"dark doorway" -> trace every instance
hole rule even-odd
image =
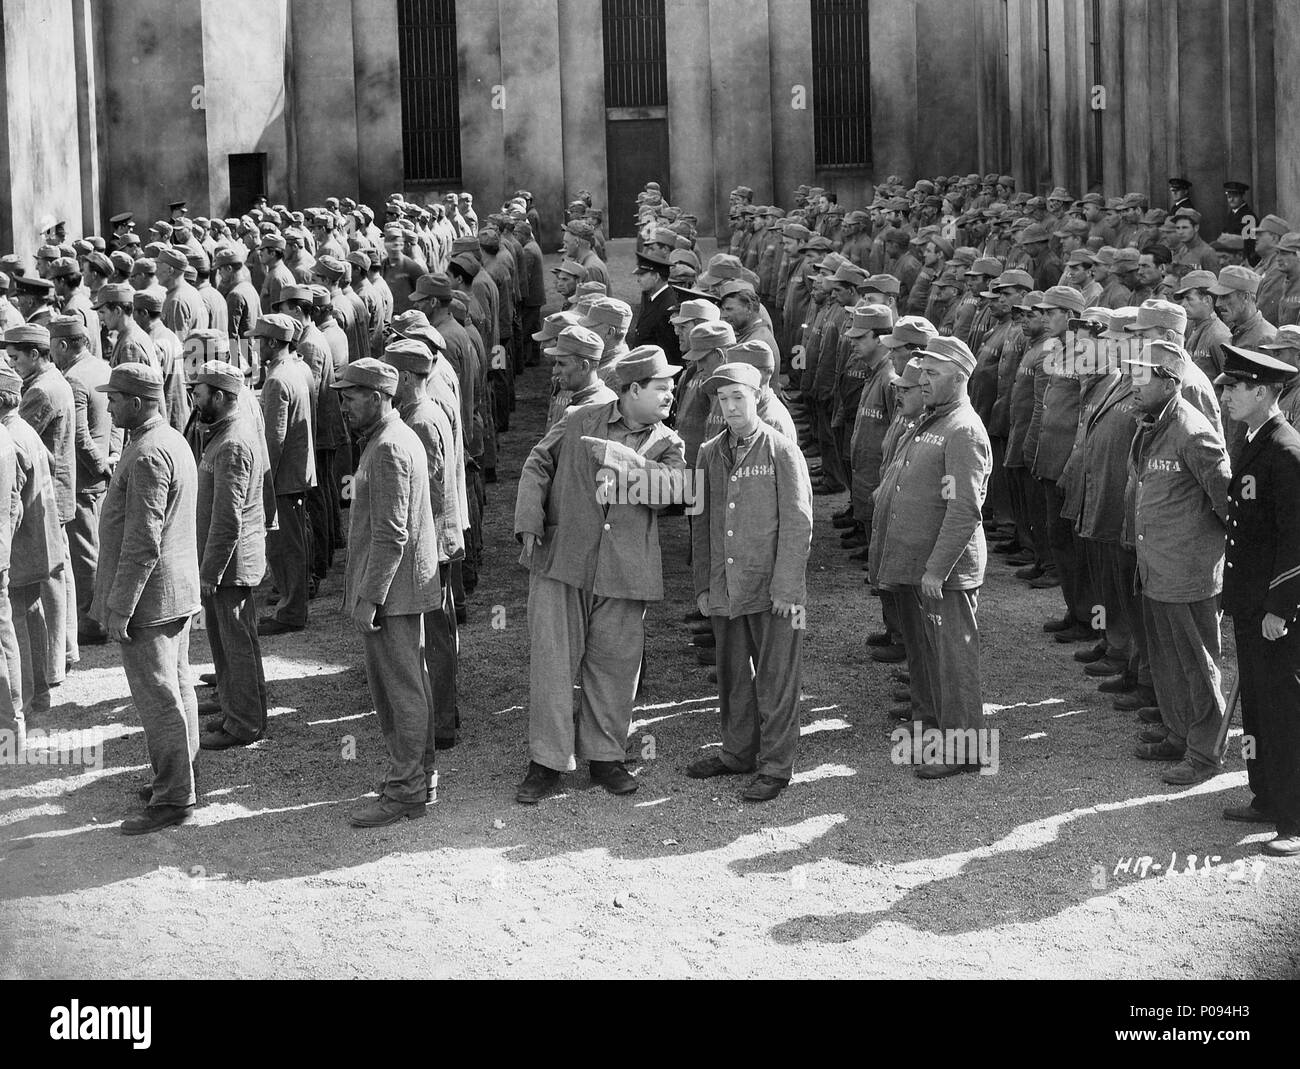
[[[609,207],[605,214],[609,237],[633,237],[636,232],[634,213],[637,195],[650,180],[660,184],[665,200],[670,203],[671,196],[668,167],[668,125],[665,117],[644,119],[608,119],[606,126],[606,137]]]
[[[230,203],[230,215],[239,216],[249,211],[257,197],[270,195],[267,189],[267,153],[246,153],[244,154],[232,154],[228,156]]]

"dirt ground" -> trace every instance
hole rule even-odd
[[[1001,738],[998,773],[925,783],[890,760],[891,669],[864,657],[863,637],[879,625],[878,610],[828,522],[842,498],[819,498],[810,573],[801,742],[793,785],[770,804],[741,804],[735,782],[688,780],[683,766],[718,740],[717,699],[679,621],[690,602],[683,519],[661,524],[668,600],[648,610],[648,681],[636,715],[639,792],[616,799],[573,773],[563,794],[530,808],[512,800],[526,766],[527,582],[511,535],[515,479],[544,413],[545,370],[525,374],[485,519],[486,571],[462,632],[462,744],[440,755],[439,799],[426,818],[375,831],[349,828],[346,812],[377,780],[386,759],[361,668],[360,642],[338,610],[342,559],[313,606],[310,630],[263,643],[273,708],[267,739],[247,749],[201,755],[202,804],[186,826],[135,839],[116,832],[146,774],[143,740],[114,647],[88,649],[43,727],[94,730],[104,741],[104,768],[0,766],[0,975],[6,978],[545,977],[1294,978],[1300,971],[1300,862],[1259,857],[1272,828],[1224,823],[1219,810],[1248,799],[1235,739],[1227,773],[1188,791],[1162,785],[1158,766],[1134,759],[1135,718],[1115,711],[1040,624],[1059,612],[1059,592],[1027,590],[996,557],[980,602],[984,698]],[[1146,856],[1162,871],[1114,873],[1120,859]],[[211,668],[205,634],[194,633],[195,672]],[[631,257],[619,246],[611,264],[625,280]]]

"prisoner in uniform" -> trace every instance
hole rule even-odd
[[[264,736],[267,716],[267,693],[258,633],[254,591],[266,571],[266,520],[263,492],[267,473],[265,451],[257,423],[240,413],[240,397],[244,387],[243,370],[225,361],[207,361],[198,369],[194,390],[194,411],[209,433],[198,467],[196,527],[200,590],[215,671],[220,714],[206,722],[199,740],[201,749],[218,750],[247,745]]]
[[[398,378],[396,369],[370,357],[347,365],[333,388],[341,390],[344,413],[354,434],[364,443],[354,482],[350,509],[344,607],[363,640],[367,680],[390,759],[377,799],[355,808],[350,817],[353,826],[375,827],[424,816],[435,759],[435,718],[423,647],[423,616],[441,604],[436,535],[429,495],[429,480],[425,450],[415,432],[403,423],[392,404]]]
[[[307,492],[317,484],[313,435],[313,381],[309,368],[289,346],[296,333],[296,322],[283,314],[271,313],[260,318],[253,335],[262,340],[262,363],[266,370],[261,400],[271,472],[275,487],[278,528],[267,535],[268,566],[281,599],[273,615],[259,621],[259,634],[270,635],[301,630],[307,625],[310,535],[305,502]]]
[[[1164,782],[1187,787],[1220,773],[1222,755],[1217,749],[1218,730],[1225,710],[1217,661],[1221,651],[1219,596],[1222,586],[1229,463],[1222,435],[1180,392],[1188,357],[1183,348],[1169,341],[1152,341],[1136,356],[1127,360],[1141,416],[1130,450],[1128,498],[1131,540],[1136,547],[1138,584],[1143,594],[1142,609],[1156,697],[1167,735],[1163,740],[1138,744],[1138,758],[1180,762],[1163,775]]]
[[[1223,587],[1223,607],[1233,618],[1241,686],[1243,732],[1255,741],[1255,755],[1246,761],[1252,800],[1248,805],[1225,808],[1223,817],[1237,821],[1276,824],[1277,836],[1263,845],[1263,852],[1278,856],[1300,856],[1300,625],[1300,436],[1286,421],[1278,408],[1278,392],[1296,376],[1292,365],[1260,353],[1228,345],[1224,372],[1215,382],[1223,388],[1223,402],[1230,415],[1247,426],[1245,446],[1234,467],[1228,498],[1229,536]]]
[[[20,342],[6,335],[8,360],[24,381],[19,416],[37,432],[48,453],[60,526],[59,547],[62,552],[63,565],[42,588],[43,615],[47,633],[49,664],[64,660],[69,665],[79,661],[77,641],[77,600],[67,533],[76,511],[76,413],[71,387],[52,361],[49,332],[46,328],[29,324],[20,330],[27,334],[29,340]]]
[[[61,586],[62,553],[55,484],[51,476],[49,454],[37,433],[18,415],[22,381],[8,365],[0,365],[0,418],[16,449],[17,483],[21,496],[15,515],[8,593],[22,669],[12,675],[11,682],[21,681],[20,704],[30,728],[33,718],[50,711],[50,689],[62,682],[66,669],[61,635],[50,635],[45,606],[52,603],[51,591]],[[15,330],[36,330],[29,325]]]
[[[22,503],[20,493],[17,451],[12,437],[0,421],[0,730],[13,732],[20,754],[25,745],[25,717],[22,696],[21,656],[8,589],[14,539],[21,517]],[[6,371],[12,387],[14,375]]]
[[[74,409],[75,503],[73,517],[66,526],[72,577],[75,588],[75,612],[78,644],[101,644],[106,640],[102,629],[90,615],[98,557],[98,530],[100,507],[121,448],[121,432],[113,429],[105,395],[96,388],[108,381],[110,365],[93,353],[85,324],[76,316],[55,318],[50,327],[53,357],[71,389]]]
[[[799,703],[806,593],[806,571],[813,525],[811,481],[799,445],[759,419],[757,406],[762,384],[760,370],[744,362],[719,365],[703,386],[706,393],[717,398],[728,428],[702,446],[697,467],[702,471],[702,522],[692,524],[692,563],[698,610],[711,619],[715,640],[723,741],[721,752],[697,759],[686,770],[692,778],[758,772],[740,795],[746,801],[773,800],[790,781],[799,734]]]
[[[593,780],[617,795],[633,792],[638,784],[622,767],[643,651],[646,603],[664,597],[656,513],[682,494],[624,494],[621,488],[666,483],[685,470],[682,440],[662,423],[671,410],[674,376],[682,369],[669,364],[661,348],[643,347],[629,353],[615,368],[618,401],[587,405],[567,413],[530,452],[521,474],[513,528],[523,547],[520,561],[530,568],[529,627],[531,644],[529,702],[529,772],[516,794],[517,801],[533,805],[558,788],[560,776],[578,758],[589,762]],[[573,712],[573,681],[582,678],[578,717]]]
[[[980,729],[985,724],[980,679],[977,599],[988,557],[980,515],[993,462],[988,437],[967,396],[966,384],[975,366],[975,355],[957,338],[935,337],[917,355],[920,362],[919,383],[926,410],[916,426],[907,432],[882,479],[873,528],[869,577],[874,587],[895,591],[908,658],[912,699],[921,721],[945,731]],[[967,751],[963,762],[953,748],[945,748],[942,761],[928,760],[915,769],[916,776],[931,780],[979,769],[978,759]]]
[[[144,812],[124,822],[120,829],[127,835],[149,833],[187,820],[197,799],[193,763],[199,744],[197,702],[189,671],[188,651],[191,619],[200,607],[200,587],[196,543],[197,469],[188,443],[164,418],[163,376],[158,368],[126,363],[113,369],[108,382],[97,389],[107,394],[114,424],[130,434],[105,497],[100,527],[101,555],[92,610],[111,640],[119,643],[131,697],[142,722],[153,775]]]

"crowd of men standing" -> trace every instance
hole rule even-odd
[[[1256,220],[1240,183],[1224,184],[1233,230],[1206,244],[1188,182],[1170,179],[1170,210],[1150,207],[1144,195],[1019,194],[1010,175],[878,183],[872,203],[847,212],[830,191],[801,185],[788,212],[733,190],[729,249],[701,263],[696,220],[650,183],[637,198],[636,308],[612,294],[601,212],[583,190],[567,208],[554,286],[564,304],[548,318],[538,220],[525,190],[480,222],[468,194],[423,206],[392,196],[381,227],[369,207],[344,198],[298,212],[262,201],[240,220],[190,219],[178,203],[142,244],[129,215],[113,217],[113,236],[68,243],[53,227],[32,268],[10,256],[0,262],[8,365],[0,370],[0,514],[5,723],[40,718],[82,644],[117,640],[155,772],[127,834],[179,824],[195,805],[194,754],[250,744],[267,726],[259,639],[309,627],[310,601],[345,546],[344,607],[362,638],[369,686],[391,759],[379,792],[351,814],[365,828],[424,815],[438,749],[456,745],[458,624],[482,567],[482,508],[522,371],[547,357],[552,378],[545,432],[522,466],[513,527],[529,577],[529,770],[515,797],[530,805],[553,793],[580,759],[611,794],[636,791],[625,748],[644,657],[645,606],[665,596],[657,526],[662,515],[688,513],[694,606],[684,622],[719,685],[723,747],[685,769],[694,778],[747,774],[746,801],[774,799],[793,776],[814,496],[849,495],[832,521],[879,603],[883,625],[863,649],[905,685],[890,717],[946,740],[914,770],[932,780],[981,769],[972,740],[984,728],[977,607],[990,552],[1004,554],[1029,586],[1061,590],[1061,616],[1043,624],[1044,640],[1077,645],[1081,670],[1142,724],[1135,756],[1165,763],[1164,782],[1192,786],[1221,772],[1227,709],[1219,675],[1221,602],[1234,616],[1252,803],[1224,810],[1228,819],[1276,824],[1270,853],[1300,854],[1300,434],[1300,233],[1274,214]],[[188,630],[199,606],[206,610],[217,692],[202,710],[188,679]],[[258,622],[254,592],[269,570],[276,610]]]

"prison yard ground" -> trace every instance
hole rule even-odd
[[[359,638],[338,608],[342,559],[314,602],[309,630],[263,642],[272,709],[267,738],[250,747],[200,756],[201,805],[186,826],[132,839],[116,832],[146,775],[143,738],[113,646],[87,648],[44,726],[102,737],[102,770],[63,765],[0,766],[0,974],[7,978],[362,977],[1048,977],[1293,978],[1300,974],[1300,862],[1259,857],[1272,827],[1223,822],[1222,806],[1248,801],[1237,728],[1225,774],[1186,791],[1161,784],[1158,765],[1134,759],[1137,720],[1116,710],[1040,625],[1061,612],[1058,590],[1030,591],[995,554],[980,601],[984,699],[999,745],[997,773],[925,782],[891,760],[892,667],[866,658],[864,637],[879,627],[878,609],[829,524],[843,497],[819,498],[809,578],[800,750],[793,784],[772,803],[744,804],[737,797],[744,780],[688,780],[682,769],[719,740],[717,699],[680,620],[692,603],[683,518],[660,523],[669,600],[648,608],[648,677],[632,734],[639,792],[619,799],[588,783],[585,768],[566,778],[564,792],[532,808],[514,803],[514,788],[526,769],[528,648],[525,575],[512,534],[515,479],[544,417],[548,369],[531,368],[523,378],[485,518],[485,572],[461,634],[462,744],[439,754],[438,800],[424,818],[373,831],[349,828],[347,810],[380,779],[386,755],[365,684]],[[611,264],[620,294],[633,301],[628,243],[612,243]],[[206,636],[196,631],[190,649],[195,673],[211,669]],[[1224,690],[1236,671],[1228,645]]]

